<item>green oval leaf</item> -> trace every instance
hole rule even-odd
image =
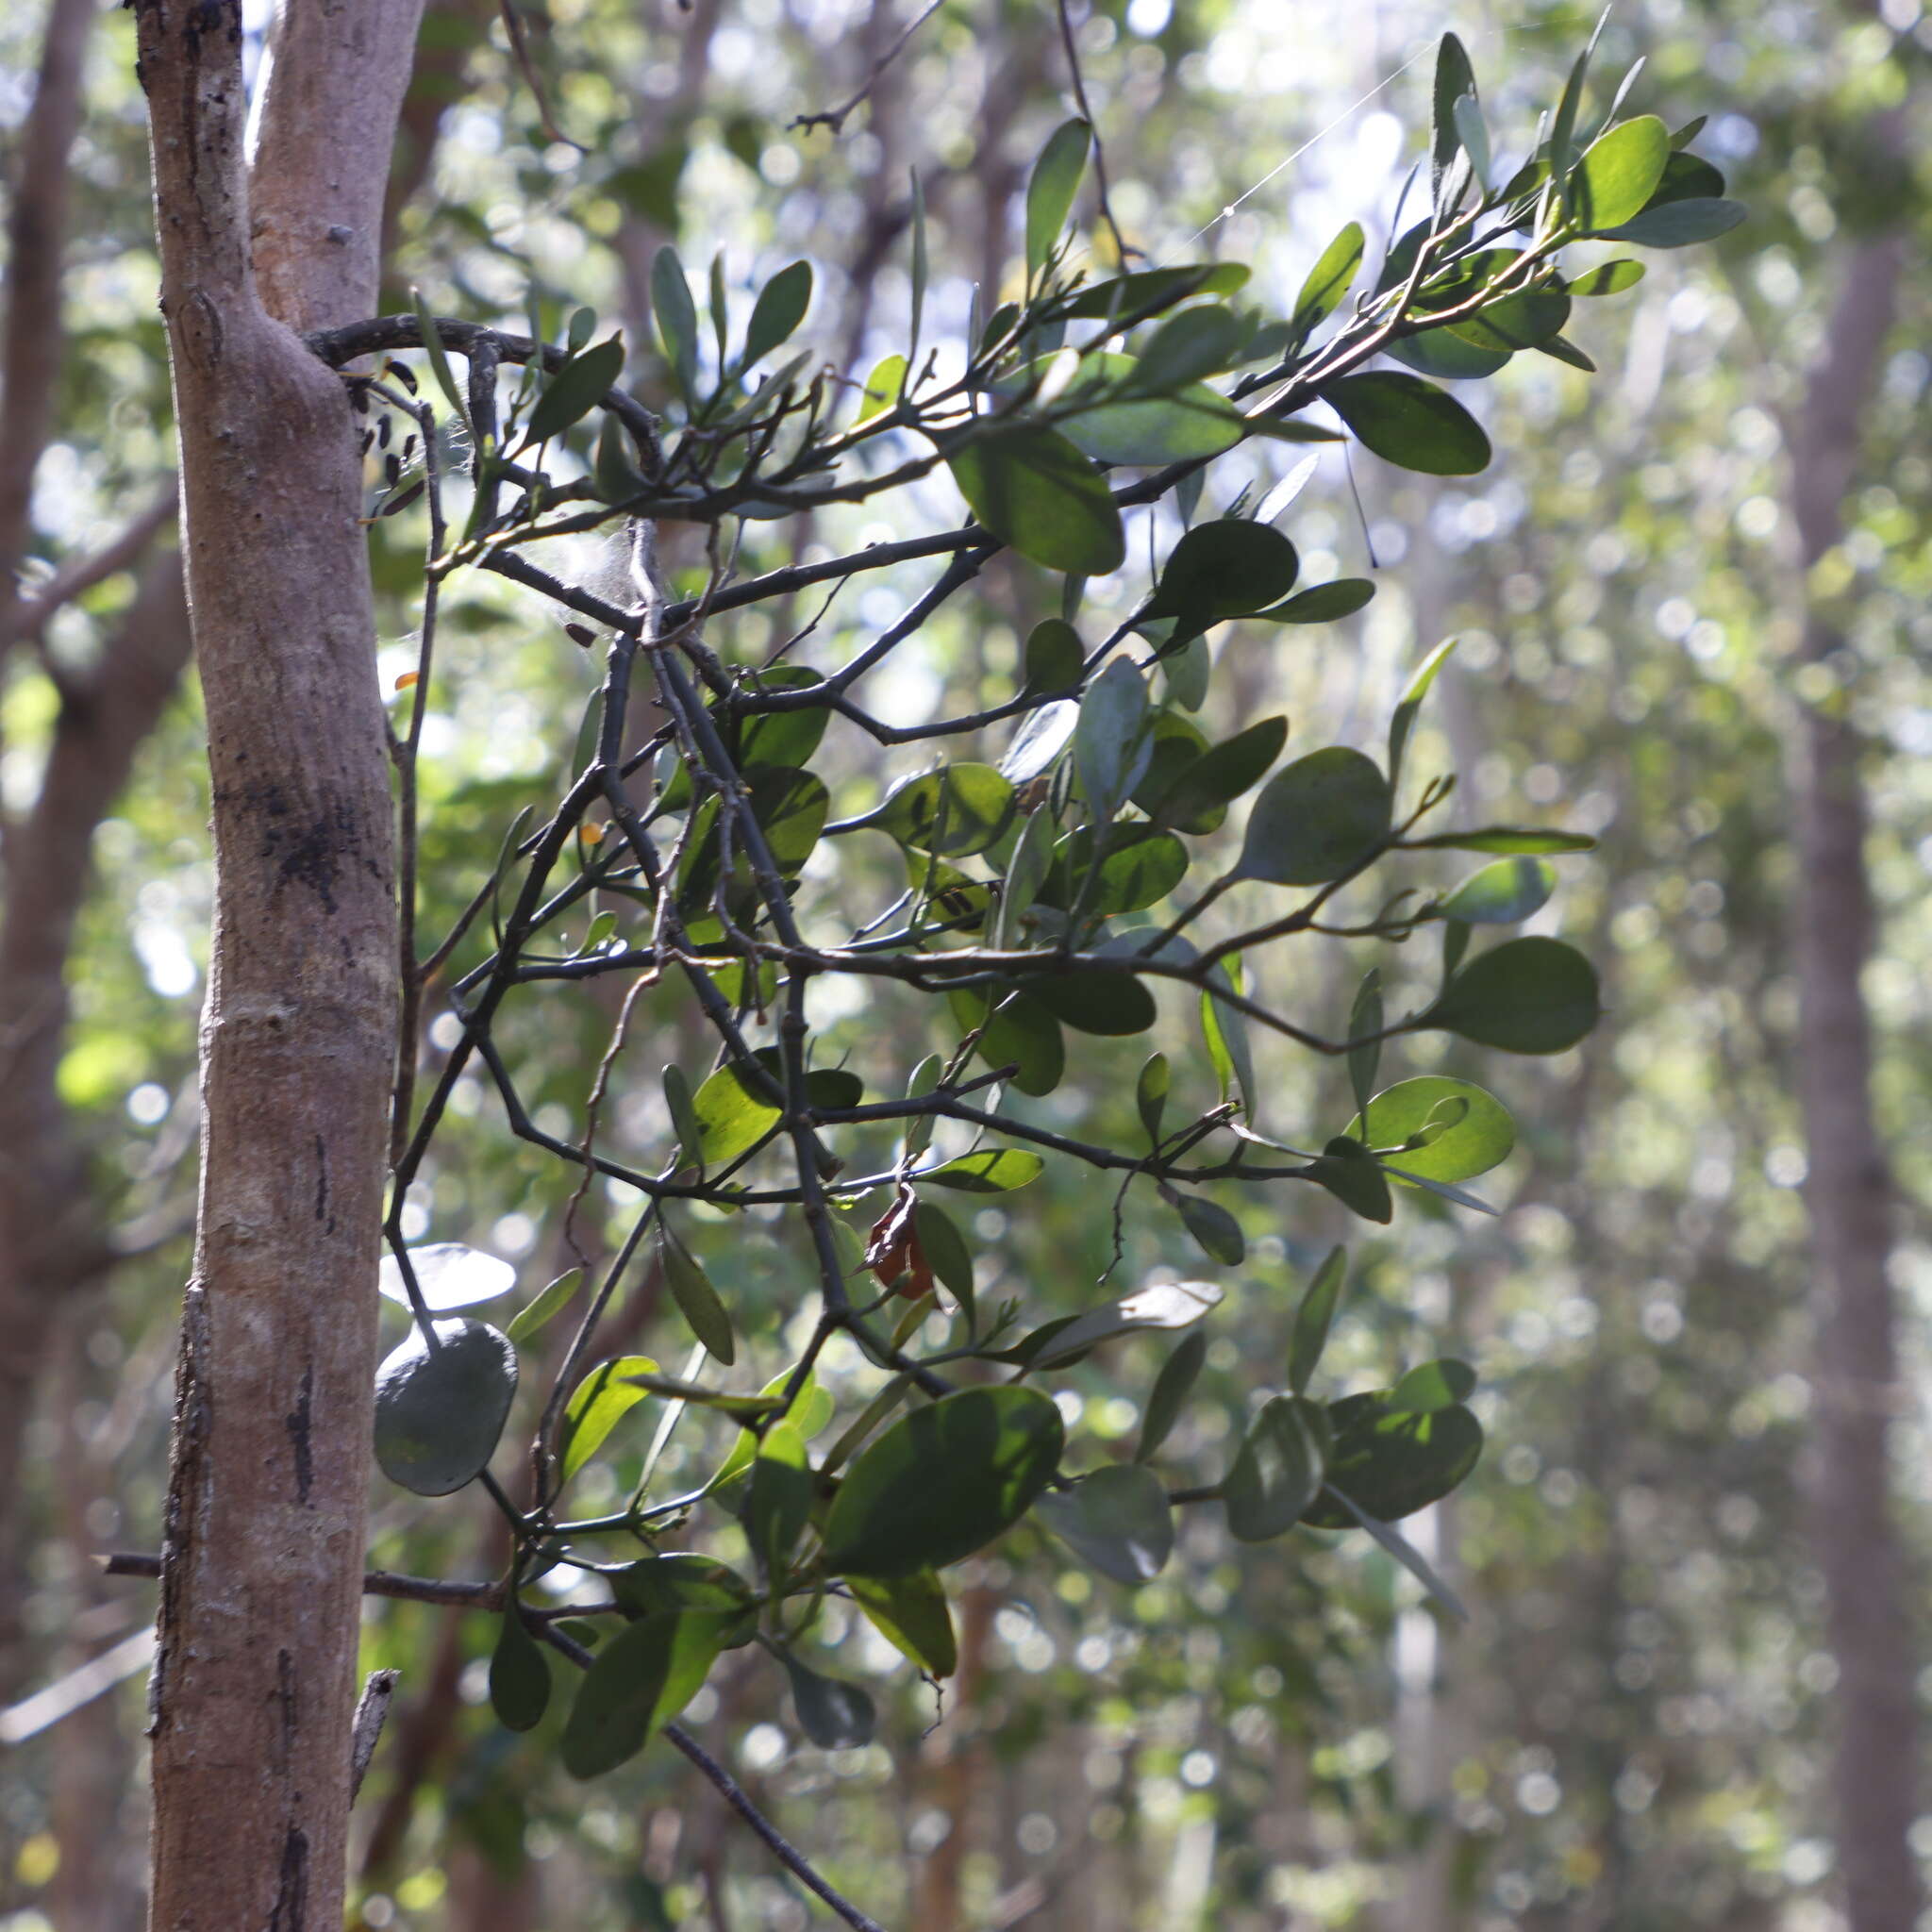
[[[1298,572],[1298,557],[1291,541],[1268,525],[1221,517],[1186,531],[1170,554],[1145,617],[1174,619],[1174,629],[1161,648],[1170,651],[1225,619],[1259,612],[1288,594]]]
[[[1648,114],[1611,128],[1592,142],[1573,171],[1569,184],[1570,208],[1577,224],[1586,234],[1610,229],[1642,211],[1661,180],[1671,154],[1670,139],[1663,121]]]
[[[1257,620],[1288,625],[1307,625],[1333,622],[1356,613],[1366,606],[1375,594],[1375,585],[1367,579],[1341,578],[1307,589],[1269,608],[1253,614]]]
[[[1478,1044],[1524,1055],[1557,1054],[1575,1044],[1592,1029],[1601,1012],[1597,975],[1589,961],[1572,947],[1551,938],[1532,937],[1511,940],[1474,958],[1458,972],[1420,1024],[1454,1032]]]
[[[1152,814],[1156,824],[1188,828],[1257,784],[1271,767],[1286,741],[1289,721],[1282,716],[1263,720],[1183,765],[1153,804]]]
[[[1037,425],[1018,424],[973,433],[948,450],[946,460],[958,486],[981,525],[1022,555],[1050,569],[1085,575],[1108,575],[1124,561],[1124,543],[1119,512],[1104,476],[1067,438]]]
[[[1647,209],[1617,226],[1600,231],[1600,239],[1611,239],[1657,248],[1674,248],[1706,243],[1743,223],[1749,210],[1736,200],[1700,197],[1664,203]]]
[[[1192,1325],[1218,1307],[1225,1292],[1218,1283],[1204,1281],[1158,1282],[1080,1314],[1046,1324],[1002,1357],[1038,1371],[1058,1366],[1121,1335],[1158,1329],[1177,1329]]]
[[[993,844],[1007,829],[1014,811],[1013,785],[991,765],[961,761],[914,778],[897,787],[876,809],[857,823],[881,829],[908,849],[951,858],[972,856]]]
[[[1145,679],[1125,656],[1114,658],[1090,686],[1080,703],[1073,737],[1074,763],[1082,790],[1098,823],[1110,821],[1125,799],[1145,762],[1144,733],[1149,709]]]
[[[1329,747],[1298,759],[1271,780],[1258,796],[1250,816],[1239,869],[1241,875],[1285,885],[1319,884],[1340,877],[1365,859],[1391,830],[1393,802],[1388,780],[1372,759],[1349,747]]]
[[[1377,1162],[1360,1142],[1348,1136],[1338,1136],[1326,1142],[1323,1155],[1311,1161],[1306,1171],[1307,1177],[1318,1183],[1358,1216],[1379,1224],[1386,1224],[1392,1220],[1393,1207],[1388,1181]]]
[[[578,422],[604,398],[620,378],[625,358],[622,340],[615,337],[591,347],[564,363],[547,381],[530,413],[526,439],[533,444],[559,435]]]
[[[693,1256],[667,1230],[659,1244],[659,1256],[665,1280],[694,1336],[716,1361],[727,1367],[735,1361],[735,1342],[729,1317],[712,1283]]]
[[[1068,1026],[1083,1033],[1123,1038],[1144,1031],[1152,1025],[1158,1014],[1153,994],[1140,979],[1124,974],[1076,970],[1063,974],[1047,973],[1029,975],[1024,983],[1025,991]]]
[[[506,1602],[489,1673],[489,1693],[493,1711],[505,1728],[521,1733],[532,1729],[541,1722],[548,1705],[551,1688],[548,1666],[540,1647],[525,1625],[514,1597]]]
[[[1567,292],[1576,298],[1598,298],[1621,293],[1642,280],[1646,265],[1633,259],[1622,258],[1602,264],[1569,280],[1566,285]]]
[[[1086,121],[1075,118],[1061,125],[1050,137],[1034,168],[1028,183],[1025,210],[1025,256],[1029,277],[1038,275],[1052,256],[1067,222],[1087,161],[1091,142],[1091,129]]]
[[[1163,1365],[1148,1396],[1134,1459],[1145,1463],[1157,1454],[1174,1425],[1206,1361],[1207,1337],[1199,1332],[1187,1336]]]
[[[1319,1406],[1298,1395],[1280,1395],[1265,1401],[1250,1425],[1223,1488],[1229,1531],[1240,1541],[1257,1543],[1280,1536],[1302,1518],[1321,1489],[1329,1444],[1327,1417]]]
[[[1361,265],[1365,243],[1363,230],[1358,223],[1348,222],[1321,256],[1304,282],[1291,315],[1291,326],[1298,335],[1306,335],[1319,325],[1341,303]]]
[[[819,1674],[802,1663],[790,1650],[781,1646],[776,1651],[788,1674],[799,1724],[811,1743],[823,1750],[856,1749],[871,1741],[875,1726],[875,1710],[873,1699],[862,1687]]]
[[[648,1389],[630,1378],[657,1374],[658,1363],[644,1356],[626,1356],[601,1362],[580,1380],[566,1404],[559,1438],[562,1479],[567,1481],[597,1452],[623,1416],[645,1397]]]
[[[1288,1376],[1289,1387],[1294,1394],[1304,1394],[1324,1350],[1333,1318],[1346,1282],[1346,1249],[1340,1244],[1331,1249],[1315,1274],[1297,1308],[1291,1338]]]
[[[977,1054],[989,1067],[1015,1066],[1013,1083],[1022,1091],[1038,1097],[1055,1091],[1064,1075],[1066,1061],[1064,1040],[1058,1024],[1046,1009],[1022,992],[1008,995],[987,1016],[983,993],[974,991],[953,994],[954,1010],[963,1028],[983,1027]]]
[[[757,1561],[774,1591],[780,1589],[791,1555],[808,1521],[815,1489],[804,1435],[789,1422],[779,1421],[767,1427],[754,1457],[745,1512],[745,1532]]]
[[[1493,826],[1437,834],[1405,842],[1418,849],[1453,849],[1508,855],[1558,855],[1593,850],[1597,841],[1592,836],[1535,827]]]
[[[1184,1194],[1177,1196],[1177,1211],[1191,1239],[1209,1258],[1229,1266],[1238,1266],[1245,1257],[1245,1242],[1239,1222],[1227,1209],[1200,1196]]]
[[[695,403],[698,378],[698,320],[685,272],[675,249],[668,243],[658,249],[652,262],[650,290],[653,311],[663,350],[687,403]]]
[[[1465,1402],[1475,1387],[1477,1378],[1474,1370],[1465,1363],[1452,1358],[1442,1358],[1421,1365],[1406,1374],[1388,1395],[1391,1408],[1408,1412],[1426,1413],[1448,1408]]]
[[[813,284],[813,272],[808,261],[799,260],[779,271],[759,292],[749,323],[741,366],[749,367],[789,339],[803,320],[808,307]],[[891,400],[896,400],[896,387]]]
[[[1044,1162],[1041,1156],[1023,1149],[984,1149],[958,1158],[920,1174],[918,1178],[962,1191],[974,1192],[1006,1192],[1030,1184],[1043,1169]]]
[[[540,1330],[572,1299],[581,1283],[583,1274],[582,1268],[573,1268],[550,1282],[540,1294],[512,1319],[505,1331],[512,1344],[521,1342]]]
[[[893,353],[880,359],[866,379],[859,410],[854,420],[854,427],[858,426],[894,407],[898,402],[907,378],[908,365],[905,355]]]
[[[1388,1391],[1348,1397],[1328,1407],[1332,1441],[1325,1480],[1370,1515],[1385,1523],[1401,1520],[1453,1491],[1475,1467],[1483,1445],[1483,1431],[1473,1412],[1460,1406],[1423,1412],[1395,1409]],[[1324,1494],[1306,1512],[1303,1520],[1314,1527],[1340,1529],[1356,1526],[1356,1517],[1333,1496]]]
[[[1100,1468],[1066,1490],[1043,1493],[1034,1507],[1034,1515],[1089,1565],[1108,1578],[1133,1588],[1149,1581],[1164,1568],[1172,1553],[1174,1537],[1172,1509],[1162,1483],[1139,1463]]]
[[[1444,391],[1415,375],[1391,371],[1341,376],[1322,389],[1322,399],[1329,404],[1366,448],[1397,465],[1429,475],[1472,475],[1485,469],[1491,456],[1489,439],[1474,418]]]
[[[1493,1170],[1513,1150],[1515,1124],[1503,1105],[1482,1088],[1468,1082],[1439,1075],[1424,1075],[1400,1082],[1376,1094],[1348,1128],[1350,1135],[1380,1152],[1383,1159],[1406,1173],[1452,1184]]]
[[[756,1088],[746,1069],[730,1063],[708,1075],[691,1100],[698,1132],[697,1158],[706,1166],[728,1165],[761,1143],[777,1127],[783,1109]]]
[[[891,1577],[942,1567],[984,1547],[1018,1521],[1042,1491],[1058,1465],[1064,1440],[1062,1421],[1054,1401],[1037,1390],[1009,1385],[964,1390],[900,1418],[854,1460],[824,1522],[825,1567],[830,1574]]]
[[[853,1577],[846,1579],[853,1596],[870,1622],[918,1668],[937,1678],[949,1677],[958,1668],[958,1648],[943,1587],[935,1571],[919,1570],[903,1576],[887,1578]]]
[[[1431,908],[1439,916],[1473,924],[1514,924],[1529,918],[1546,903],[1556,885],[1556,870],[1544,859],[1524,855],[1497,860],[1474,873]]]
[[[597,1653],[581,1682],[561,1739],[560,1756],[566,1772],[583,1780],[615,1768],[636,1754],[661,1726],[678,1714],[701,1687],[738,1621],[734,1613],[678,1611],[648,1616],[619,1632]]]
[[[377,1462],[389,1478],[421,1495],[450,1494],[475,1478],[488,1463],[503,1429],[518,1384],[516,1350],[502,1332],[484,1322],[461,1317],[433,1324],[438,1346],[432,1351],[418,1326],[383,1360],[377,1372],[375,1405],[375,1443]]]

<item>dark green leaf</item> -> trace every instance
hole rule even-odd
[[[1145,681],[1128,658],[1116,656],[1093,681],[1082,699],[1073,740],[1075,766],[1082,789],[1098,823],[1109,823],[1125,800],[1144,758],[1143,738],[1149,708]]]
[[[847,1585],[862,1611],[887,1640],[920,1669],[938,1679],[952,1675],[958,1667],[957,1644],[942,1584],[934,1571],[926,1569],[890,1578],[850,1577]]]
[[[915,1228],[924,1255],[937,1280],[969,1308],[972,1307],[974,1283],[972,1255],[955,1222],[939,1207],[922,1200],[915,1209]]]
[[[1053,1091],[1065,1074],[1065,1042],[1057,1020],[1042,1007],[1022,992],[1008,995],[986,1016],[986,993],[977,989],[952,995],[955,1015],[965,1029],[984,1025],[978,1054],[990,1067],[1015,1066],[1014,1084],[1024,1092],[1039,1097]]]
[[[1385,352],[1419,375],[1434,378],[1454,381],[1481,379],[1496,374],[1511,360],[1512,347],[1473,341],[1466,333],[1443,325],[1391,340]]]
[[[1445,391],[1413,375],[1384,371],[1341,377],[1323,388],[1321,398],[1331,406],[1366,448],[1397,465],[1424,474],[1452,475],[1475,474],[1486,467],[1491,455],[1489,440],[1478,423]]]
[[[1200,1196],[1182,1194],[1177,1199],[1177,1210],[1191,1236],[1207,1256],[1228,1266],[1238,1266],[1245,1257],[1245,1242],[1240,1224],[1230,1211]]]
[[[1024,689],[1038,692],[1067,691],[1078,685],[1086,653],[1080,638],[1071,624],[1055,617],[1039,623],[1028,636],[1024,656]]]
[[[1476,1373],[1467,1364],[1450,1357],[1424,1363],[1404,1374],[1390,1393],[1388,1402],[1392,1409],[1420,1413],[1445,1409],[1464,1403],[1476,1385]]]
[[[1050,138],[1036,163],[1027,189],[1025,217],[1025,256],[1029,278],[1038,276],[1054,253],[1065,226],[1087,163],[1091,142],[1091,129],[1084,120],[1074,119],[1062,124]]]
[[[1137,1107],[1151,1146],[1158,1146],[1160,1140],[1160,1129],[1170,1087],[1170,1070],[1166,1055],[1157,1052],[1144,1063],[1137,1083]]]
[[[437,384],[458,422],[467,425],[468,418],[466,401],[456,381],[433,315],[418,289],[412,288],[411,294],[425,348]]]
[[[1377,1224],[1387,1224],[1392,1218],[1392,1202],[1387,1179],[1376,1162],[1358,1141],[1347,1136],[1338,1136],[1326,1142],[1323,1155],[1308,1164],[1307,1174],[1355,1213]]]
[[[1147,393],[1172,394],[1232,366],[1239,358],[1249,331],[1249,325],[1228,308],[1209,304],[1184,309],[1163,321],[1141,348],[1134,369],[1133,386]]]
[[[1249,280],[1252,271],[1242,263],[1204,263],[1137,272],[1100,282],[1079,291],[1058,312],[1070,319],[1095,320],[1155,312],[1161,306],[1197,295],[1224,295],[1238,292]]]
[[[665,1280],[694,1336],[716,1361],[727,1367],[735,1361],[735,1346],[730,1319],[713,1285],[698,1262],[667,1229],[660,1243],[659,1254]]]
[[[1633,259],[1624,258],[1604,263],[1567,281],[1567,291],[1573,297],[1585,298],[1604,297],[1623,292],[1641,280],[1645,273],[1645,265]]]
[[[1012,784],[991,766],[963,761],[914,778],[895,789],[878,808],[858,822],[883,830],[904,846],[950,858],[966,857],[985,850],[1003,835],[1014,811]]]
[[[1236,1093],[1251,1118],[1257,1110],[1257,1095],[1245,1015],[1215,994],[1221,973],[1219,968],[1201,995],[1200,1011],[1203,1031],[1224,1101]],[[1229,990],[1240,991],[1238,985]]]
[[[539,1724],[548,1706],[551,1685],[547,1663],[537,1642],[524,1624],[521,1609],[513,1596],[506,1603],[489,1673],[489,1691],[492,1708],[502,1725],[513,1732],[526,1732]]]
[[[742,366],[749,367],[788,340],[801,324],[809,305],[814,276],[809,263],[800,259],[778,272],[759,292],[748,326]]]
[[[1026,991],[1067,1025],[1082,1032],[1107,1036],[1126,1036],[1145,1031],[1158,1018],[1154,996],[1141,980],[1127,974],[1093,970],[1029,974],[1024,983]]]
[[[1720,198],[1697,198],[1672,202],[1647,209],[1615,227],[1602,231],[1602,237],[1657,248],[1674,248],[1697,244],[1716,239],[1744,222],[1748,211],[1740,202]]]
[[[791,1424],[780,1421],[768,1426],[754,1457],[745,1513],[745,1530],[753,1553],[774,1591],[780,1587],[790,1557],[809,1518],[813,1495],[813,1480],[804,1436]]]
[[[1142,1466],[1130,1464],[1102,1467],[1067,1490],[1043,1493],[1034,1505],[1034,1515],[1090,1566],[1110,1579],[1131,1587],[1148,1582],[1165,1567],[1174,1544],[1173,1512],[1162,1483]]]
[[[698,373],[698,325],[695,308],[681,261],[675,248],[668,243],[658,250],[652,263],[650,285],[653,311],[663,350],[688,404],[696,402]]]
[[[1586,374],[1595,374],[1598,366],[1587,354],[1562,335],[1557,335],[1537,345],[1540,353]]]
[[[942,1567],[987,1545],[1025,1513],[1057,1468],[1064,1439],[1063,1424],[1053,1401],[1039,1391],[1008,1385],[964,1390],[900,1418],[855,1459],[831,1506],[824,1528],[826,1571],[834,1574],[892,1576]]]
[[[579,1686],[561,1740],[561,1759],[568,1774],[584,1780],[608,1771],[634,1756],[663,1724],[675,1717],[702,1686],[738,1620],[733,1613],[681,1611],[648,1616],[619,1632],[597,1653]]]
[[[1386,1391],[1348,1397],[1328,1407],[1333,1443],[1325,1479],[1370,1514],[1384,1522],[1397,1521],[1447,1495],[1465,1479],[1480,1457],[1484,1434],[1473,1412],[1459,1406],[1421,1413],[1395,1409]],[[1353,1527],[1356,1517],[1325,1492],[1307,1510],[1304,1520],[1316,1528]]]
[[[1461,42],[1454,33],[1445,33],[1439,43],[1432,93],[1433,116],[1431,162],[1432,189],[1439,200],[1443,180],[1462,142],[1455,119],[1455,103],[1461,97],[1474,95],[1475,86],[1473,69]]]
[[[1442,916],[1473,924],[1516,924],[1535,914],[1548,899],[1556,884],[1555,868],[1545,859],[1523,855],[1497,860],[1468,877],[1447,896],[1429,908]]]
[[[963,1191],[984,1193],[1009,1191],[1032,1183],[1043,1169],[1043,1158],[1028,1150],[1010,1149],[984,1149],[957,1158],[920,1174],[919,1179]]]
[[[642,1558],[606,1574],[614,1599],[627,1618],[636,1619],[683,1610],[730,1613],[738,1619],[736,1630],[727,1641],[727,1648],[748,1639],[756,1618],[753,1589],[735,1571],[714,1558],[695,1553],[672,1553]]]
[[[1379,970],[1372,967],[1363,977],[1351,1011],[1348,1030],[1350,1044],[1347,1057],[1350,1077],[1358,1110],[1368,1105],[1381,1057],[1381,1041],[1374,1037],[1382,1031],[1384,1016]]]
[[[1050,569],[1093,575],[1108,575],[1124,560],[1124,546],[1119,512],[1103,475],[1064,436],[1037,425],[1017,424],[974,433],[954,445],[946,458],[955,480],[978,520],[994,535],[1028,558]]]
[[[814,1672],[801,1662],[788,1648],[778,1647],[778,1655],[787,1671],[799,1724],[812,1743],[823,1750],[856,1749],[870,1742],[876,1724],[873,1697],[861,1687]]]
[[[1262,610],[1287,595],[1297,575],[1298,558],[1292,542],[1269,525],[1224,517],[1187,530],[1171,553],[1144,616],[1175,619],[1174,630],[1161,648],[1171,650],[1224,620]]]
[[[676,1064],[666,1064],[662,1070],[661,1080],[669,1115],[684,1154],[692,1162],[700,1161],[705,1129],[696,1112],[688,1078]]]
[[[1258,796],[1249,819],[1240,867],[1241,875],[1285,885],[1319,884],[1340,877],[1368,858],[1390,832],[1393,804],[1388,781],[1370,758],[1350,748],[1337,746],[1312,753],[1295,761],[1271,780]]]
[[[1135,1459],[1146,1463],[1158,1453],[1171,1432],[1197,1379],[1207,1355],[1207,1337],[1198,1331],[1186,1337],[1164,1363],[1150,1392],[1144,1412]]]
[[[637,1354],[603,1361],[580,1380],[567,1402],[558,1439],[562,1479],[567,1481],[591,1458],[625,1414],[643,1399],[647,1391],[633,1377],[656,1374],[658,1365],[654,1359]]]
[[[1299,1305],[1293,1326],[1288,1373],[1289,1388],[1296,1394],[1304,1395],[1324,1353],[1333,1318],[1346,1282],[1346,1249],[1339,1244],[1330,1250],[1313,1277]]]
[[[1375,586],[1367,579],[1341,578],[1309,588],[1267,609],[1255,613],[1258,620],[1290,625],[1307,625],[1333,622],[1356,613],[1366,606],[1375,594]]]
[[[574,357],[550,376],[530,413],[527,435],[533,444],[561,434],[589,413],[613,387],[622,374],[625,355],[621,340],[614,337]]]
[[[514,1348],[501,1331],[479,1320],[458,1317],[433,1323],[438,1344],[432,1351],[418,1325],[382,1362],[377,1372],[375,1403],[375,1440],[376,1461],[390,1479],[422,1495],[448,1495],[474,1479],[486,1466],[501,1434],[517,1386],[518,1365]]]
[[[1435,647],[1412,675],[1392,714],[1389,738],[1389,781],[1392,791],[1398,783],[1408,738],[1422,703],[1437,674],[1455,647],[1457,640],[1452,637]]]
[[[1257,1543],[1283,1534],[1304,1516],[1320,1490],[1328,1450],[1328,1418],[1319,1406],[1299,1395],[1279,1395],[1265,1401],[1251,1424],[1223,1488],[1229,1531],[1240,1541]]]
[[[697,1158],[708,1167],[728,1165],[758,1145],[775,1130],[783,1111],[775,1100],[768,1099],[744,1068],[729,1063],[708,1077],[693,1098],[692,1107],[698,1131]]]
[[[1360,225],[1352,221],[1343,227],[1321,256],[1304,282],[1291,315],[1291,325],[1302,336],[1311,332],[1338,308],[1351,286],[1364,258],[1364,237]]]
[[[1341,1504],[1357,1524],[1369,1532],[1375,1541],[1417,1578],[1426,1591],[1458,1621],[1467,1623],[1470,1615],[1463,1604],[1417,1549],[1391,1525],[1363,1510],[1348,1496],[1331,1488],[1325,1493],[1330,1502]]]
[[[1377,1094],[1348,1126],[1350,1135],[1382,1153],[1386,1160],[1407,1174],[1452,1183],[1486,1173],[1505,1159],[1513,1148],[1516,1129],[1508,1112],[1491,1094],[1471,1083],[1438,1075],[1424,1075],[1400,1082]]]
[[[1288,719],[1276,716],[1259,722],[1185,764],[1159,794],[1151,813],[1157,824],[1188,829],[1258,783],[1274,761],[1287,739]]]
[[[1423,1019],[1423,1024],[1454,1032],[1476,1043],[1521,1054],[1555,1054],[1573,1046],[1593,1027],[1601,1012],[1596,972],[1576,950],[1554,939],[1531,937],[1508,941],[1464,965]]]
[[[1067,836],[1057,846],[1050,870],[1038,891],[1039,901],[1057,909],[1070,909],[1084,891],[1085,910],[1091,917],[1108,918],[1151,907],[1169,895],[1186,874],[1189,862],[1186,847],[1173,834],[1154,826],[1136,824],[1114,828],[1100,863],[1098,882],[1088,882],[1094,856],[1094,835],[1086,828]]]

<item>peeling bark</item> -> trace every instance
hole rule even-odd
[[[204,1141],[197,1250],[185,1309],[152,1700],[155,1790],[152,1924],[312,1932],[341,1924],[376,1335],[375,1271],[397,998],[391,816],[354,423],[340,379],[308,354],[292,331],[335,325],[371,312],[389,151],[410,61],[421,0],[350,0],[286,8],[265,79],[255,169],[244,163],[240,0],[137,0],[141,75],[149,99],[156,207],[180,444],[188,587],[208,726],[217,877],[213,958],[203,1030]]]

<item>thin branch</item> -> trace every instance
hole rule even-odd
[[[1120,266],[1124,270],[1130,254],[1144,254],[1128,248],[1113,214],[1102,137],[1086,91],[1067,0],[1058,0],[1058,24],[1074,95],[1082,116],[1089,127],[1092,147],[1100,213],[1111,236]]]
[[[944,0],[930,0],[930,4],[907,26],[889,49],[874,61],[863,84],[848,100],[836,108],[800,115],[788,124],[788,130],[808,131],[816,125],[825,125],[835,138],[842,133],[844,122],[873,92],[885,73],[921,26],[940,9]]]

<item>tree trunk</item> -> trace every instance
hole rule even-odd
[[[203,1176],[194,1270],[185,1302],[152,1702],[155,1792],[150,1922],[157,1927],[320,1932],[341,1924],[353,1703],[376,1345],[375,1281],[397,999],[391,819],[356,435],[342,385],[292,334],[365,316],[375,300],[384,179],[421,0],[298,0],[285,8],[262,85],[256,164],[245,164],[241,0],[137,0],[141,77],[149,98],[156,206],[180,448],[188,587],[208,720],[217,874],[213,957],[203,1029]]]
[[[1798,870],[1794,951],[1800,988],[1799,1090],[1810,1165],[1805,1196],[1811,1223],[1818,1355],[1813,1545],[1826,1584],[1830,1638],[1840,1669],[1835,1761],[1839,1866],[1852,1932],[1893,1932],[1917,1923],[1923,1893],[1907,1834],[1918,1812],[1918,1727],[1904,1556],[1891,1505],[1890,1423],[1900,1405],[1892,1295],[1888,1272],[1893,1220],[1891,1187],[1869,1091],[1873,1045],[1860,978],[1872,946],[1873,909],[1864,853],[1866,817],[1857,737],[1840,704],[1805,704],[1796,720],[1793,794]],[[1842,503],[1857,467],[1858,426],[1896,311],[1907,235],[1896,227],[1857,242],[1841,267],[1840,293],[1790,450],[1792,505],[1807,571],[1842,538]],[[1826,613],[1814,606],[1807,614],[1803,656],[1807,664],[1826,664],[1841,641]]]

